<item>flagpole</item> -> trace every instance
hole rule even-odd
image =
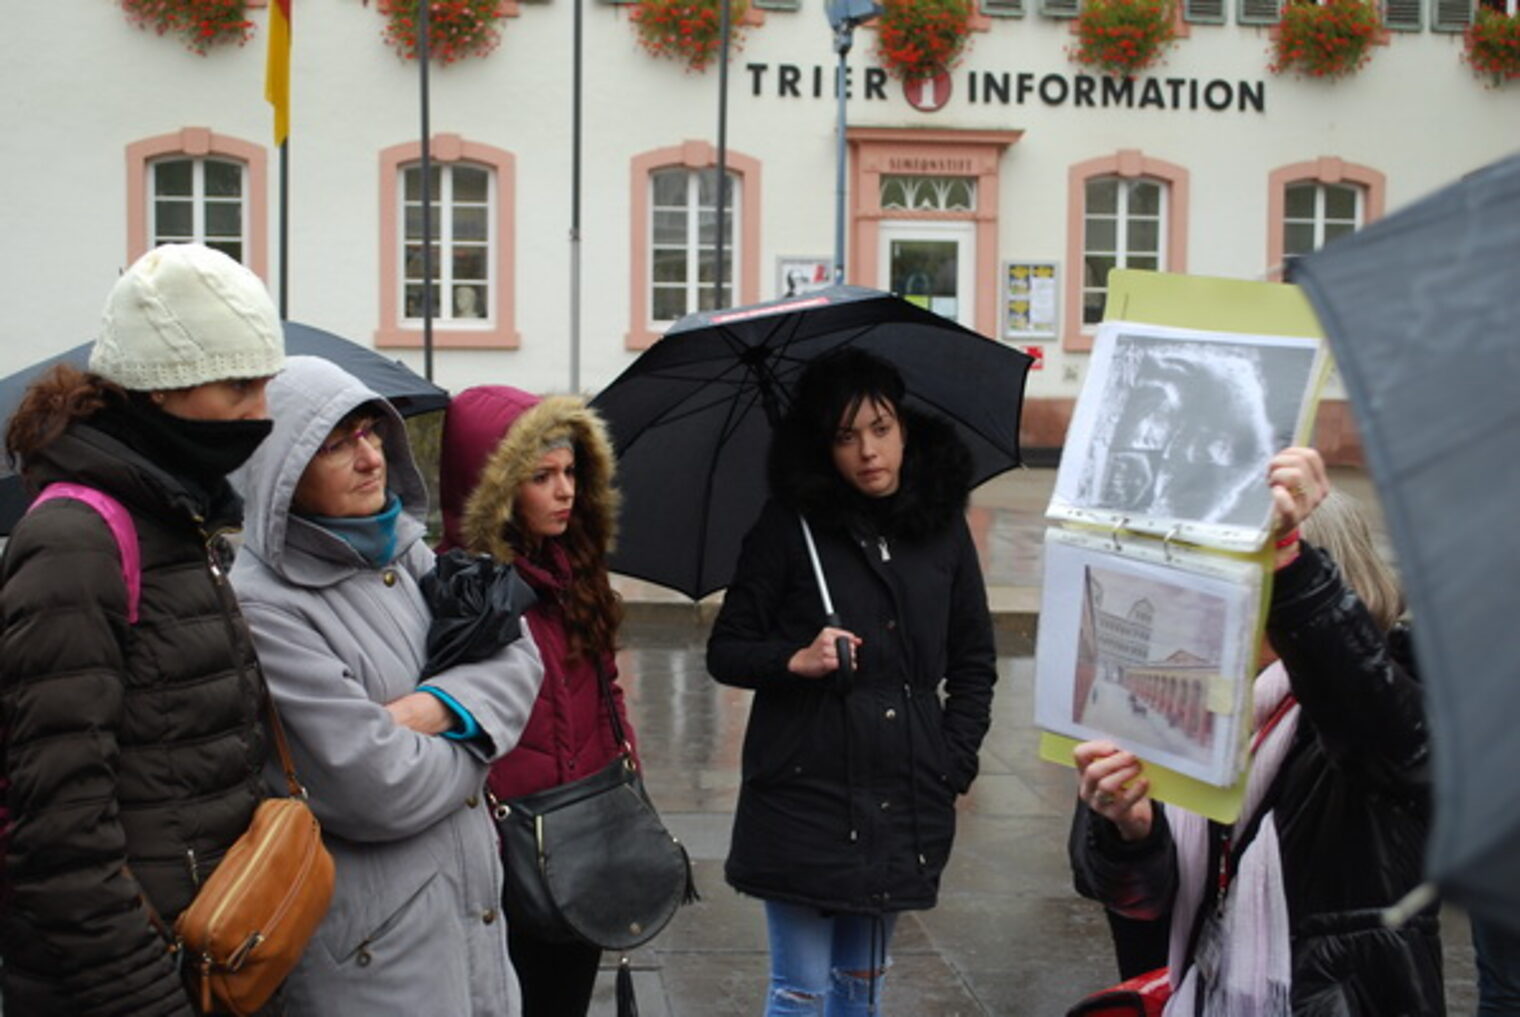
[[[725,214],[728,201],[726,162],[729,38],[731,27],[731,0],[720,0],[719,99],[717,138],[716,222],[717,230],[715,252],[715,309],[726,307],[724,266],[726,222]]]
[[[289,173],[289,145],[288,138],[279,144],[280,162],[279,248],[279,315],[282,320],[288,320],[288,281]]]
[[[273,0],[270,6],[265,74],[265,99],[273,106],[274,121],[273,141],[279,152],[278,258],[279,266],[277,286],[279,313],[282,320],[288,320],[289,189],[289,114],[290,96],[289,69],[292,34],[292,0]]]
[[[431,208],[432,202],[431,181],[429,95],[429,70],[430,0],[419,0],[417,56],[419,68],[421,121],[421,193],[422,203],[421,228],[423,285],[422,289],[424,376],[428,381],[433,381],[433,272],[431,244]]]

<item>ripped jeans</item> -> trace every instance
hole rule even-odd
[[[887,951],[897,915],[877,917],[857,915],[825,915],[813,907],[765,900],[770,952],[770,984],[764,1017],[865,1017],[869,1014],[882,1014],[881,997],[884,975],[889,963]],[[870,1009],[874,989],[875,1010]]]

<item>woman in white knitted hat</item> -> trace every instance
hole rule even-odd
[[[260,776],[266,753],[260,710],[264,691],[250,638],[224,574],[231,556],[225,535],[240,528],[242,506],[225,479],[270,432],[263,388],[284,363],[282,327],[266,289],[252,272],[221,253],[199,245],[168,245],[144,254],[113,285],[87,373],[59,367],[31,387],[6,430],[6,448],[32,490],[45,492],[12,534],[0,563],[0,698],[11,827],[4,857],[6,901],[0,907],[3,1004],[5,1015],[189,1015],[195,1012],[164,934],[247,824],[265,789]]]

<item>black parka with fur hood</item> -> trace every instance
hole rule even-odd
[[[906,441],[899,492],[879,500],[857,495],[830,465],[820,465],[803,436],[786,425],[777,431],[770,459],[771,500],[748,535],[708,646],[708,668],[719,682],[756,690],[743,750],[741,790],[725,874],[735,889],[762,898],[815,905],[826,911],[871,914],[932,907],[953,839],[956,796],[966,791],[978,771],[978,750],[989,725],[996,666],[994,639],[978,558],[964,515],[969,488],[970,456],[948,423],[901,408]],[[798,517],[807,516],[842,626],[861,638],[853,681],[804,679],[788,672],[787,661],[824,627],[824,613]]]

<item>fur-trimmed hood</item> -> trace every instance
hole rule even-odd
[[[616,530],[618,495],[614,486],[615,454],[603,420],[580,397],[560,395],[541,398],[509,386],[479,386],[463,391],[452,399],[445,419],[440,484],[444,529],[443,548],[459,546],[478,553],[488,553],[500,561],[511,562],[517,553],[505,537],[517,489],[537,467],[546,441],[560,433],[567,433],[574,446],[576,471],[576,517],[605,552],[611,550]]]
[[[892,538],[919,539],[943,529],[964,513],[969,498],[972,463],[970,451],[947,421],[902,405],[897,411],[906,437],[899,492],[883,500],[862,496],[836,471],[828,447],[809,434],[801,420],[789,416],[776,431],[769,453],[768,474],[771,492],[782,504],[805,515],[813,525],[843,530],[862,524]]]

